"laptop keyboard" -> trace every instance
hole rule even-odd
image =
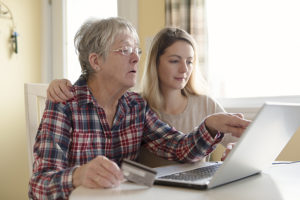
[[[160,178],[160,179],[164,179],[181,180],[190,181],[194,181],[211,177],[214,174],[221,164],[219,163],[217,164],[212,165],[205,167],[203,167],[187,171],[169,175],[161,177]]]

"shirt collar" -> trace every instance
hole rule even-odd
[[[74,98],[76,99],[80,107],[81,106],[87,104],[92,103],[96,105],[96,101],[93,96],[91,92],[88,87],[87,83],[87,79],[83,76],[81,75],[77,81],[75,83],[73,87]],[[137,94],[133,92],[126,92],[119,100],[119,105],[121,105],[125,108],[129,108],[134,106],[138,103],[134,97]]]

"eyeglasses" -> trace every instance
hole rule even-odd
[[[133,53],[134,53],[138,56],[140,56],[142,52],[141,48],[135,47],[125,46],[118,49],[114,50],[111,51],[122,53],[120,54],[127,56],[128,56],[132,54]]]

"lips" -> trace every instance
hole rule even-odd
[[[175,77],[176,80],[182,81],[186,79],[185,77]]]

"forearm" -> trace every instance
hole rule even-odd
[[[186,152],[186,155],[182,156],[184,159],[183,161],[187,162],[191,162],[201,160],[212,152],[216,147],[222,140],[224,134],[220,132],[217,132],[212,138],[212,136],[206,128],[206,126],[202,122],[201,125],[194,132],[190,133],[188,137],[192,137],[193,142],[186,144],[186,146],[190,146],[190,150]]]
[[[209,154],[215,149],[217,144],[222,140],[223,136],[224,135],[218,132],[215,136],[214,139],[211,135],[206,128],[203,122],[201,125],[196,129],[192,132],[186,135],[177,142],[175,154],[178,161],[185,162],[191,162],[203,159],[203,158]]]
[[[212,138],[205,125],[203,121],[200,126],[191,133],[189,134],[184,134],[179,132],[165,124],[159,120],[154,123],[150,123],[146,128],[145,132],[150,133],[145,135],[145,140],[147,148],[152,152],[161,157],[163,157],[169,160],[176,160],[182,162],[192,162],[203,158],[213,151],[217,143],[221,141],[223,134],[218,133],[216,137]]]

